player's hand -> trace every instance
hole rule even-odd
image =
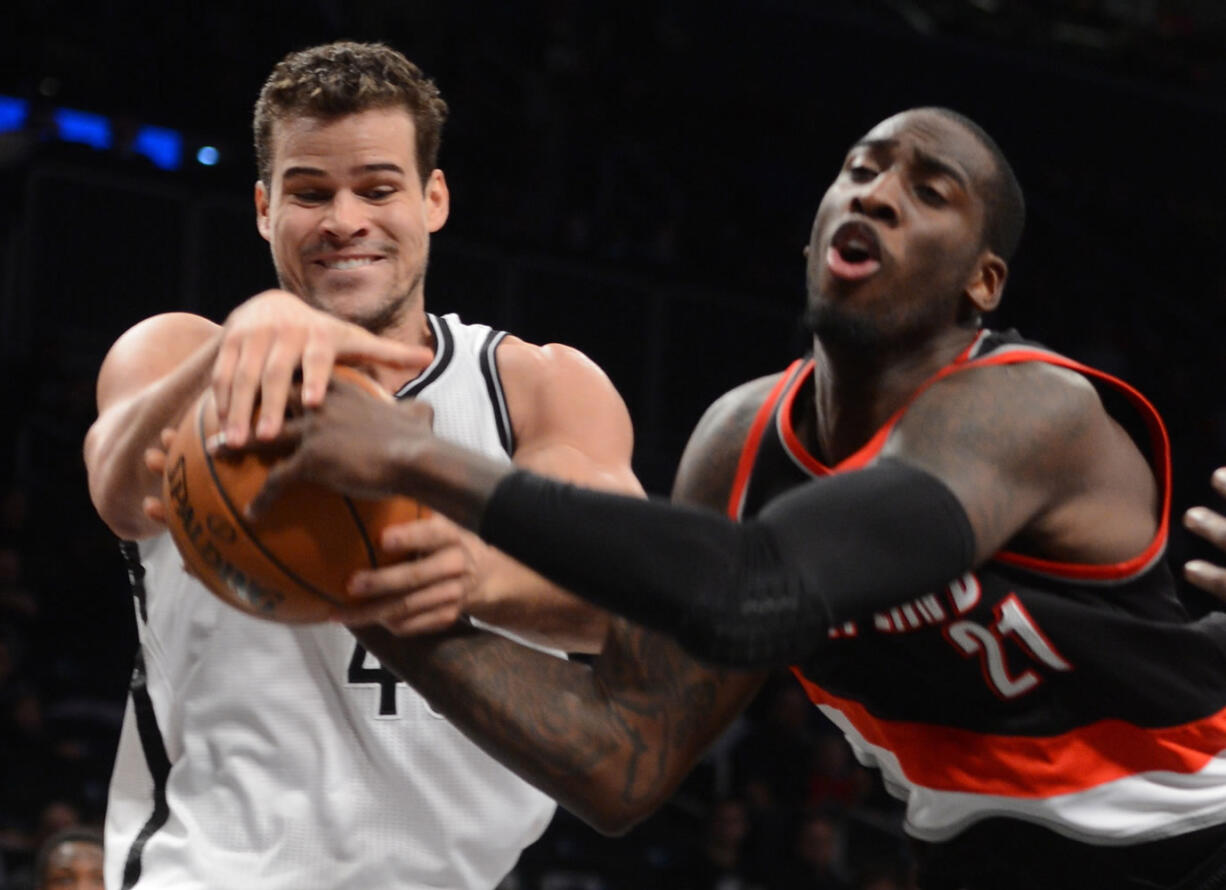
[[[146,469],[160,480],[165,471],[166,457],[173,443],[177,431],[173,428],[163,428],[160,434],[160,447],[151,447],[146,450],[143,457]],[[160,496],[150,496],[144,498],[142,502],[142,510],[145,516],[162,525],[166,525],[166,507]]]
[[[428,518],[385,528],[381,542],[385,550],[410,557],[406,561],[382,568],[357,572],[350,581],[349,593],[368,602],[336,610],[334,619],[349,626],[381,625],[392,633],[402,636],[440,631],[453,625],[465,614],[468,601],[480,582],[480,569],[487,546],[474,535],[463,530],[442,516],[437,514]]]
[[[399,494],[397,474],[400,459],[417,444],[432,437],[433,411],[428,404],[411,399],[394,402],[371,395],[356,384],[334,378],[330,385],[328,398],[317,407],[284,422],[279,434],[267,441],[234,445],[227,431],[206,443],[211,452],[222,454],[269,449],[277,453],[291,452],[272,467],[260,491],[246,509],[252,518],[261,515],[286,486],[303,480],[322,485],[349,496],[372,500]]]
[[[1184,515],[1184,526],[1226,553],[1226,516],[1202,506],[1190,508]],[[1192,560],[1185,564],[1184,573],[1187,580],[1199,588],[1221,599],[1226,600],[1226,568],[1203,560]],[[1220,495],[1226,497],[1226,466],[1215,471],[1212,477],[1212,487]]]
[[[249,299],[232,312],[224,324],[221,344],[213,369],[212,382],[219,420],[230,444],[240,446],[247,441],[252,413],[258,396],[261,404],[260,421],[254,435],[263,440],[273,439],[280,430],[293,376],[300,366],[302,370],[302,401],[305,407],[315,407],[322,403],[333,364],[338,360],[356,363],[372,363],[407,369],[424,367],[432,358],[430,350],[379,337],[350,322],[344,321],[308,305],[301,299],[283,290],[269,290]]]

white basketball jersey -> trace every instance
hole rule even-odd
[[[225,605],[185,573],[168,533],[139,544],[139,562],[130,561],[141,645],[112,780],[106,822],[106,886],[112,890],[167,888],[226,890],[371,890],[377,888],[492,888],[513,867],[521,850],[540,836],[554,812],[554,802],[487,756],[363,650],[343,627],[332,625],[289,626],[256,619]],[[433,363],[398,394],[427,400],[434,408],[438,435],[507,461],[514,445],[493,353],[504,334],[448,316],[428,316],[438,349]]]

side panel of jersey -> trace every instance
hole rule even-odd
[[[940,590],[921,592],[894,608],[830,630],[830,640],[794,671],[811,698],[844,732],[861,762],[881,769],[887,788],[907,802],[908,833],[928,841],[947,840],[975,822],[1000,815],[1040,824],[1067,837],[1103,846],[1166,838],[1226,821],[1226,615],[1190,621],[1176,595],[1173,579],[1163,557],[1167,532],[1165,521],[1150,546],[1135,559],[1118,566],[1076,566],[1006,552]],[[731,516],[751,516],[778,493],[829,473],[854,471],[872,462],[905,407],[859,452],[837,467],[827,467],[803,448],[791,425],[796,399],[812,398],[813,360],[795,362],[761,412],[742,458],[746,470],[728,503]],[[1144,421],[1151,441],[1153,466],[1169,510],[1169,461],[1162,424],[1149,405],[1122,383],[1011,335],[985,333],[974,346],[930,382],[974,366],[1039,360],[1078,370],[1102,388],[1124,394]]]
[[[488,757],[361,648],[345,629],[333,625],[289,626],[254,619],[222,604],[186,574],[168,534],[140,544],[141,590],[136,602],[141,651],[111,786],[107,820],[107,887],[156,888],[491,888],[513,867],[521,850],[541,835],[553,814],[554,802]],[[456,316],[428,317],[438,346],[434,362],[402,392],[433,404],[438,435],[509,462],[510,426],[492,356],[502,335],[483,326],[462,324]]]

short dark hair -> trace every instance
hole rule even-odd
[[[57,848],[66,843],[86,843],[95,845],[101,849],[104,847],[103,835],[98,829],[86,826],[72,826],[61,830],[48,837],[39,848],[34,865],[35,889],[40,890],[45,886],[48,866],[52,855]]]
[[[276,121],[297,117],[333,118],[377,108],[404,107],[415,121],[415,159],[423,185],[436,166],[442,130],[449,109],[434,82],[402,54],[384,44],[340,41],[290,53],[275,66],[262,88],[254,110],[253,125],[258,175],[265,185],[271,186],[272,130]]]
[[[1026,213],[1023,192],[1012,167],[997,143],[981,126],[967,116],[946,107],[932,106],[915,110],[937,114],[955,122],[971,133],[992,156],[995,167],[994,176],[986,185],[984,196],[987,211],[984,236],[985,244],[1007,263],[1011,261],[1020,240],[1024,226]]]

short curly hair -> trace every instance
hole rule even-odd
[[[404,106],[414,120],[416,135],[416,162],[423,185],[436,166],[442,131],[449,110],[434,82],[402,54],[384,44],[340,41],[290,53],[275,66],[262,88],[254,109],[253,126],[256,157],[259,179],[269,186],[273,159],[272,133],[275,122],[297,117],[334,118],[367,110]]]

